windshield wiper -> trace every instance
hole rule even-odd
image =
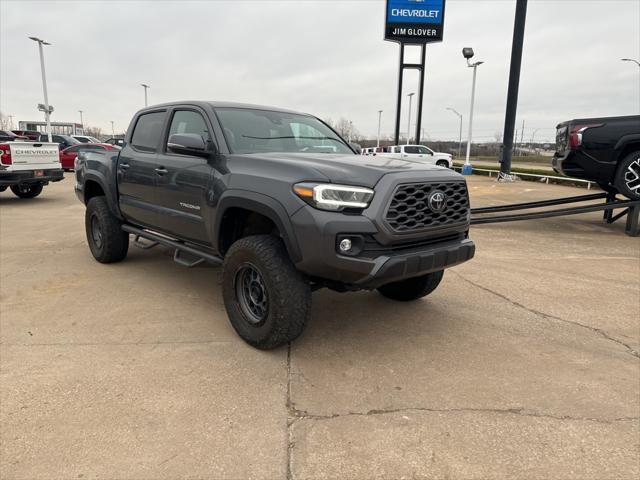
[[[344,145],[344,142],[336,138],[323,136],[318,137],[308,136],[288,136],[266,137],[260,137],[254,136],[242,135],[242,137],[246,138],[266,140],[283,139],[301,139],[324,140],[331,140]]]

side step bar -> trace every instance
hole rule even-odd
[[[206,261],[217,266],[223,263],[223,258],[201,250],[194,246],[188,245],[181,241],[175,240],[141,229],[126,224],[122,226],[122,230],[136,236],[134,243],[141,248],[148,249],[155,247],[159,244],[175,249],[174,257],[174,261],[179,264],[188,267],[192,267],[200,264]],[[193,257],[197,257],[195,261],[191,261],[184,258],[183,253]],[[150,242],[152,243],[144,243],[140,241],[140,237]]]

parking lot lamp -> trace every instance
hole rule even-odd
[[[39,54],[43,87],[44,99],[45,112],[46,128],[46,132],[48,136],[48,142],[52,142],[51,132],[51,128],[50,115],[51,111],[49,106],[47,89],[45,68],[43,50],[43,45],[51,45],[51,44],[43,40],[36,37],[27,37],[30,39],[38,43],[39,50]]]
[[[627,62],[631,62],[636,64],[639,68],[640,69],[640,61],[634,59],[628,58],[622,58],[621,61]],[[640,76],[639,78],[639,95],[640,93]],[[640,108],[640,104],[639,102],[639,106]],[[640,98],[639,101],[640,103]],[[638,71],[640,72],[640,70]],[[640,112],[640,109],[639,110]]]
[[[412,97],[416,94],[414,93],[409,93],[407,96],[409,97],[409,101],[408,120],[407,139],[406,144],[408,145],[410,140],[411,120],[411,115]]]
[[[383,110],[379,110],[378,113],[379,116],[378,121],[377,143],[377,145],[378,149],[380,146],[380,140],[381,122],[381,116],[383,112]]]
[[[148,106],[148,102],[147,89],[151,88],[150,87],[149,85],[145,84],[139,84],[144,88],[145,106],[146,107]]]
[[[462,131],[463,115],[458,112],[453,108],[447,106],[447,110],[452,111],[455,115],[459,117],[459,139],[458,154],[458,158],[461,158],[462,138]]]
[[[485,62],[482,61],[471,63],[470,60],[474,55],[473,48],[463,48],[463,55],[467,62],[467,66],[473,69],[472,91],[471,96],[470,107],[469,122],[466,159],[462,171],[462,175],[472,175],[472,167],[470,161],[470,151],[472,139],[473,116],[474,110],[475,93],[476,83],[477,67]]]

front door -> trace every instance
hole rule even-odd
[[[167,112],[165,110],[141,114],[135,124],[131,141],[125,145],[120,154],[118,164],[118,188],[120,209],[125,217],[131,222],[141,226],[156,227],[158,218],[156,203],[156,180],[158,176],[158,151],[162,142],[162,134]]]
[[[157,202],[159,210],[158,228],[163,232],[199,243],[210,244],[205,221],[213,216],[208,215],[207,198],[213,179],[213,169],[207,159],[196,156],[178,154],[168,151],[166,145],[172,134],[196,134],[201,136],[206,143],[211,140],[211,129],[201,112],[196,109],[179,108],[173,111],[164,144],[158,154],[157,162],[159,170],[156,178]]]

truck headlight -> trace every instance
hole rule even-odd
[[[324,210],[339,211],[349,208],[362,209],[367,208],[375,192],[369,188],[330,184],[304,183],[295,184],[293,189],[297,196],[313,207]]]

